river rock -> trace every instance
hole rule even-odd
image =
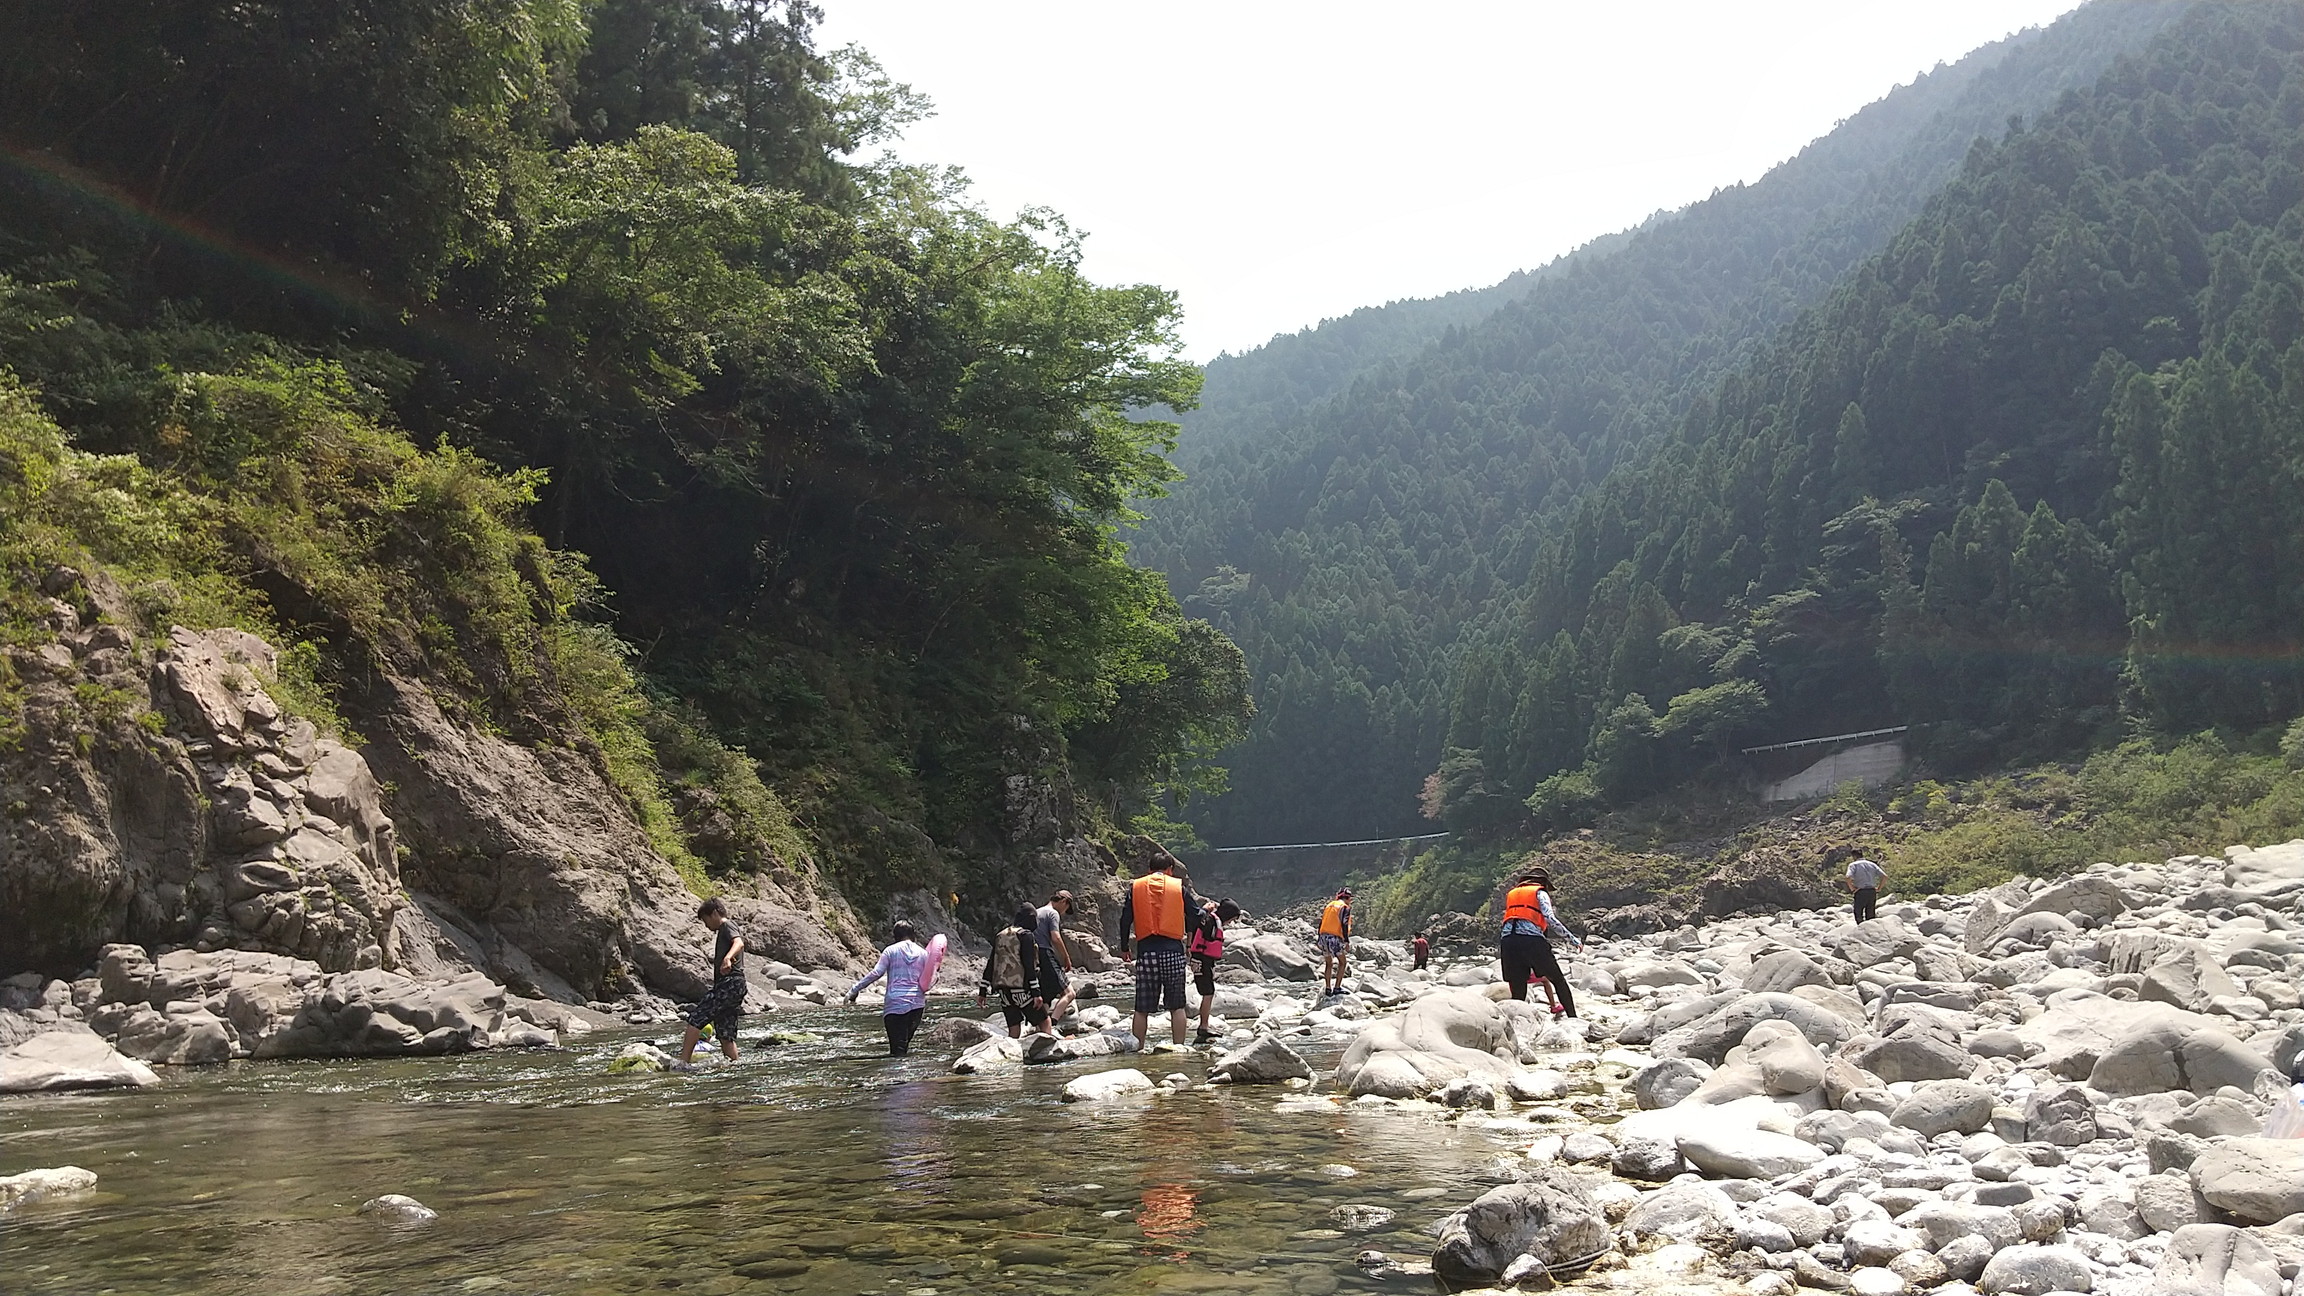
[[[1539,1265],[1552,1267],[1607,1252],[1613,1245],[1611,1229],[1579,1180],[1569,1171],[1550,1166],[1541,1168],[1529,1180],[1492,1189],[1443,1221],[1431,1262],[1435,1276],[1459,1286],[1495,1281],[1521,1256],[1532,1256]]]
[[[1823,1085],[1826,1071],[1826,1061],[1798,1028],[1788,1022],[1772,1020],[1756,1023],[1746,1034],[1742,1044],[1747,1062],[1757,1069],[1763,1090],[1771,1094],[1786,1095],[1805,1093]]]
[[[1791,1136],[1762,1130],[1729,1130],[1685,1132],[1678,1139],[1678,1150],[1690,1164],[1711,1177],[1745,1179],[1766,1179],[1807,1169],[1826,1157],[1822,1149]]]
[[[1942,1080],[1921,1085],[1890,1114],[1891,1123],[1930,1139],[1944,1132],[1972,1133],[1982,1130],[1990,1124],[1995,1098],[1991,1090],[1967,1080]]]
[[[1669,1107],[1683,1100],[1703,1085],[1714,1071],[1710,1065],[1694,1058],[1669,1058],[1656,1061],[1635,1074],[1631,1080],[1630,1088],[1638,1107],[1644,1110]]]
[[[359,1214],[374,1217],[392,1225],[413,1226],[431,1223],[438,1218],[438,1213],[412,1197],[400,1194],[385,1194],[365,1201],[360,1208]]]
[[[127,1057],[86,1027],[76,1023],[36,1035],[0,1053],[0,1093],[147,1086],[158,1083],[158,1078],[145,1064]]]
[[[1353,1233],[1375,1232],[1391,1224],[1396,1217],[1396,1212],[1384,1207],[1362,1204],[1346,1204],[1330,1209],[1329,1216],[1342,1231]]]
[[[966,1049],[953,1064],[952,1072],[963,1075],[988,1074],[1020,1068],[1024,1062],[1024,1045],[1019,1039],[998,1036]]]
[[[1703,1245],[1715,1245],[1735,1239],[1740,1216],[1734,1201],[1714,1185],[1695,1182],[1675,1182],[1639,1198],[1624,1216],[1621,1227],[1636,1239],[1664,1238]]]
[[[2191,1224],[2176,1230],[2159,1265],[2153,1272],[2154,1296],[2285,1296],[2279,1256],[2266,1244],[2244,1230],[2223,1224]]]
[[[2235,1217],[2251,1223],[2269,1224],[2304,1211],[2304,1140],[2249,1138],[2232,1140],[2207,1150],[2191,1164],[2192,1184],[2206,1201]]]
[[[1654,1183],[1664,1182],[1686,1171],[1687,1165],[1678,1148],[1676,1140],[1654,1137],[1619,1137],[1610,1155],[1611,1167],[1616,1174],[1624,1178]]]
[[[93,1172],[77,1166],[66,1166],[31,1170],[0,1178],[0,1214],[21,1205],[42,1199],[85,1191],[94,1186],[98,1178]]]
[[[2069,1147],[2089,1143],[2098,1136],[2094,1105],[2084,1087],[2073,1083],[2036,1088],[2027,1099],[2023,1109],[2026,1139]]]
[[[1130,1067],[1076,1077],[1066,1084],[1062,1093],[1063,1100],[1069,1102],[1099,1102],[1150,1093],[1157,1087],[1142,1071]]]
[[[1985,1296],[2042,1296],[2064,1292],[2085,1293],[2094,1290],[2094,1271],[2085,1256],[2074,1247],[2024,1244],[1996,1253],[1985,1266],[1978,1285]]]
[[[2201,1095],[2212,1094],[2226,1085],[2252,1090],[2260,1073],[2270,1069],[2269,1059],[2220,1028],[2209,1026],[2188,1027],[2182,1023],[2165,1022],[2143,1025],[2120,1037],[2099,1057],[2088,1078],[2089,1087],[2111,1095],[2130,1095],[2187,1089]]]
[[[1482,993],[1465,989],[1426,993],[1396,1018],[1380,1020],[1361,1031],[1338,1065],[1336,1079],[1353,1097],[1369,1094],[1393,1098],[1423,1098],[1456,1079],[1472,1077],[1503,1085],[1518,1059],[1500,1006]]]
[[[1310,1079],[1312,1071],[1303,1057],[1276,1036],[1262,1035],[1243,1048],[1221,1054],[1209,1067],[1209,1080],[1214,1083],[1243,1084],[1272,1084],[1294,1079]]]

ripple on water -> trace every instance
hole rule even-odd
[[[1073,1066],[986,1077],[951,1077],[942,1057],[878,1058],[876,1020],[828,1009],[806,1019],[820,1039],[761,1049],[694,1075],[607,1074],[607,1060],[644,1030],[603,1033],[568,1051],[415,1060],[241,1064],[172,1076],[169,1085],[131,1093],[42,1097],[0,1103],[0,1171],[70,1162],[98,1172],[99,1192],[25,1208],[0,1231],[0,1265],[10,1296],[75,1296],[109,1287],[139,1293],[402,1294],[451,1292],[874,1295],[981,1292],[1122,1296],[1159,1292],[1330,1293],[1428,1290],[1425,1279],[1371,1276],[1351,1263],[1368,1246],[1414,1256],[1430,1245],[1419,1231],[1465,1197],[1511,1137],[1344,1106],[1279,1111],[1273,1090],[1208,1088],[1108,1110],[1057,1101]],[[423,1228],[391,1228],[354,1215],[362,1200],[402,1191],[441,1213]],[[1350,1204],[1384,1205],[1398,1217],[1379,1232],[1343,1234],[1328,1213]]]

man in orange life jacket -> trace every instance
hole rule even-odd
[[[1316,943],[1323,957],[1324,994],[1335,995],[1342,993],[1341,982],[1348,973],[1349,942],[1351,935],[1351,889],[1345,888],[1324,908]]]
[[[1138,1040],[1148,1044],[1149,1015],[1164,1008],[1170,1013],[1173,1043],[1182,1047],[1186,1042],[1188,1023],[1185,991],[1187,967],[1185,935],[1203,908],[1203,902],[1174,872],[1179,861],[1165,851],[1157,851],[1147,860],[1144,874],[1135,880],[1120,913],[1122,957],[1136,966],[1133,1029]]]

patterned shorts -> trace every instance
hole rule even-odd
[[[1136,959],[1134,1012],[1149,1013],[1163,1010],[1180,1011],[1186,1007],[1185,989],[1187,962],[1185,953],[1180,950],[1140,950]]]
[[[720,1040],[731,1040],[735,1038],[748,987],[743,975],[717,976],[704,998],[681,1014],[682,1019],[690,1026],[700,1030],[710,1024]]]
[[[1317,945],[1324,957],[1336,957],[1346,953],[1346,944],[1343,938],[1335,935],[1323,933],[1318,936]]]

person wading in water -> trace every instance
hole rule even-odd
[[[901,920],[893,925],[894,942],[883,950],[873,970],[854,984],[845,997],[853,1005],[862,991],[885,976],[884,1025],[890,1057],[907,1057],[912,1038],[924,1016],[928,981],[933,964],[929,950],[919,943],[915,926]]]
[[[1525,1000],[1531,976],[1541,976],[1553,993],[1552,1014],[1574,1016],[1573,995],[1550,940],[1554,933],[1565,937],[1581,949],[1581,942],[1559,917],[1549,896],[1550,880],[1547,869],[1535,868],[1524,872],[1504,897],[1500,952],[1503,972],[1514,1000]]]
[[[712,983],[703,999],[681,1015],[687,1024],[679,1059],[680,1066],[693,1067],[693,1054],[705,1028],[710,1025],[723,1055],[732,1062],[738,1058],[737,1030],[748,988],[741,959],[747,947],[745,940],[729,920],[725,903],[717,897],[703,901],[696,915],[715,935]]]
[[[990,998],[998,1001],[1011,1038],[1019,1038],[1026,1022],[1038,1033],[1053,1034],[1041,981],[1041,951],[1035,935],[1037,912],[1029,904],[1019,907],[1008,926],[995,934],[978,991],[978,1002],[980,1010]]]
[[[1135,880],[1120,915],[1122,959],[1135,964],[1135,983],[1133,1028],[1138,1041],[1147,1043],[1150,1014],[1165,1009],[1170,1013],[1172,1042],[1181,1048],[1187,1040],[1188,1016],[1185,992],[1187,964],[1185,939],[1192,917],[1201,911],[1204,903],[1174,872],[1178,861],[1162,849],[1147,859],[1144,874]]]

